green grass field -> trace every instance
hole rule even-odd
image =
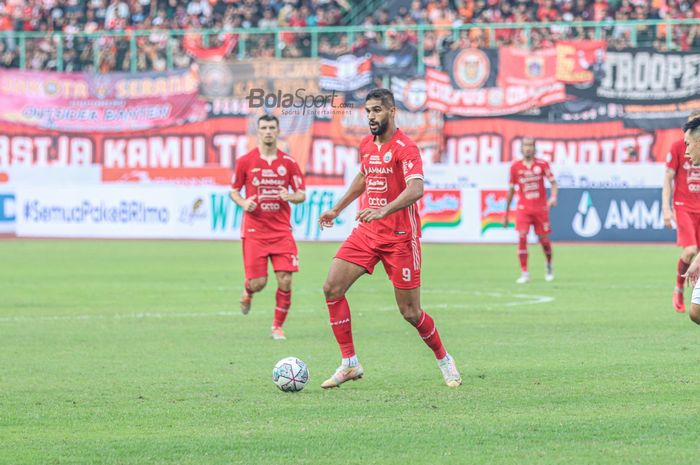
[[[700,329],[672,309],[670,302],[678,250],[671,246],[555,246],[556,282],[544,283],[542,252],[531,245],[531,284],[515,286],[518,270],[515,246],[424,245],[423,307],[433,315],[447,347],[459,364],[465,384],[457,390],[445,387],[431,352],[395,309],[391,287],[380,265],[372,277],[363,277],[349,293],[357,351],[366,371],[364,379],[327,392],[318,386],[336,368],[340,356],[330,329],[321,287],[337,244],[300,244],[302,272],[295,276],[293,305],[286,327],[288,341],[269,340],[275,286],[256,296],[251,314],[244,318],[237,308],[243,275],[238,242],[34,241],[0,240],[0,464],[178,464],[514,464],[698,464],[700,397]],[[303,359],[310,367],[311,383],[299,394],[280,393],[270,380],[274,362],[290,354]]]

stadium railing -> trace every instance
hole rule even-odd
[[[203,47],[208,47],[214,37],[235,36],[238,40],[228,56],[239,59],[251,58],[257,47],[264,43],[274,48],[274,58],[285,58],[283,51],[292,35],[300,40],[297,57],[319,57],[319,42],[325,38],[330,44],[337,43],[344,35],[348,44],[353,44],[356,38],[368,33],[376,33],[383,43],[388,44],[389,32],[411,32],[417,35],[417,73],[423,73],[425,66],[425,38],[427,33],[438,33],[457,41],[463,33],[478,30],[484,31],[487,47],[497,46],[497,31],[522,31],[525,37],[525,46],[531,46],[532,31],[546,29],[563,31],[586,30],[585,36],[575,38],[610,39],[614,28],[628,28],[628,46],[651,45],[638,43],[637,29],[651,27],[654,37],[663,37],[662,43],[669,50],[679,49],[676,34],[679,27],[700,27],[700,19],[659,20],[559,22],[467,24],[456,27],[429,25],[345,26],[302,28],[285,27],[272,29],[243,28],[235,29],[218,29],[103,31],[92,33],[83,33],[4,31],[0,33],[0,39],[5,41],[6,49],[17,49],[19,53],[18,68],[27,70],[28,58],[28,49],[35,50],[39,41],[49,41],[55,48],[55,69],[62,72],[65,68],[65,53],[77,42],[83,42],[89,46],[92,58],[90,67],[97,72],[103,52],[113,53],[115,44],[122,46],[128,53],[128,66],[123,70],[134,72],[139,70],[139,53],[143,53],[138,43],[155,34],[163,38],[164,45],[160,50],[164,55],[164,66],[168,69],[175,67],[174,52],[183,53],[183,39],[196,37]],[[663,28],[659,35],[656,28]]]

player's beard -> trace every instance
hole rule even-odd
[[[388,119],[387,119],[382,122],[375,122],[377,123],[377,127],[373,130],[370,125],[370,132],[375,136],[380,136],[384,134],[387,131],[388,127]]]

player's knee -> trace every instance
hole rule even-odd
[[[257,278],[249,281],[249,286],[252,291],[256,293],[262,291],[266,285],[267,281],[267,278]]]
[[[336,299],[342,297],[344,293],[344,291],[341,286],[336,283],[332,281],[326,280],[323,286],[323,291],[326,299]]]
[[[694,302],[691,306],[689,314],[691,320],[697,324],[700,325],[700,305],[698,304],[694,304]]]
[[[291,286],[292,278],[292,274],[290,273],[282,273],[277,276],[278,284],[278,286],[283,289],[289,289]]]
[[[399,309],[404,319],[410,323],[415,326],[419,322],[421,315],[422,311],[420,307],[415,305],[411,303],[407,303],[399,305]]]
[[[688,263],[691,262],[698,252],[698,250],[696,246],[689,246],[684,248],[683,253],[683,260]]]

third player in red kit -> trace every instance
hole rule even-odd
[[[446,352],[432,318],[420,306],[420,273],[421,269],[420,224],[416,203],[423,195],[423,176],[421,156],[418,147],[395,124],[395,106],[393,94],[388,89],[374,89],[368,93],[365,105],[371,134],[360,143],[361,169],[345,194],[332,209],[323,213],[319,220],[321,227],[330,227],[341,211],[362,195],[357,218],[360,222],[340,248],[333,260],[324,287],[324,291],[330,316],[330,323],[342,355],[341,365],[330,378],[322,383],[323,388],[337,387],[347,381],[361,378],[364,373],[356,355],[352,336],[350,308],[345,295],[352,284],[365,273],[371,274],[380,260],[393,286],[397,305],[404,319],[416,328],[420,337],[433,351],[446,384],[451,387],[460,386],[461,378],[453,358]]]
[[[554,277],[552,263],[552,247],[549,235],[551,228],[549,220],[549,208],[555,207],[557,199],[557,185],[548,163],[535,157],[535,141],[531,138],[522,138],[522,149],[523,159],[513,163],[510,169],[510,179],[504,223],[505,228],[509,226],[509,209],[517,186],[518,189],[518,199],[516,215],[516,229],[519,235],[519,257],[521,269],[521,274],[516,283],[523,284],[529,282],[527,240],[527,236],[532,224],[539,239],[546,257],[546,266],[545,281],[552,281]],[[548,200],[544,183],[545,179],[549,181],[551,188],[551,195]]]
[[[677,245],[683,248],[677,266],[676,283],[673,295],[673,306],[677,312],[685,312],[685,307],[683,291],[685,280],[684,275],[697,253],[700,242],[700,168],[693,165],[691,160],[685,156],[686,150],[686,145],[683,138],[673,143],[667,156],[666,170],[662,193],[662,204],[665,226],[672,229],[674,220],[677,228]],[[700,112],[695,112],[688,117],[688,121],[700,116]],[[671,190],[673,194],[673,211],[671,207]]]
[[[268,258],[271,262],[278,282],[272,332],[273,339],[286,339],[282,328],[291,304],[291,288],[292,272],[298,271],[298,254],[290,222],[290,203],[302,203],[305,199],[304,180],[300,169],[295,159],[277,148],[277,138],[279,134],[279,122],[275,116],[265,115],[258,119],[258,134],[260,146],[237,160],[231,195],[231,199],[244,210],[241,232],[245,273],[245,283],[240,308],[245,315],[249,312],[253,294],[262,290],[267,282]],[[245,187],[245,199],[239,192]]]

